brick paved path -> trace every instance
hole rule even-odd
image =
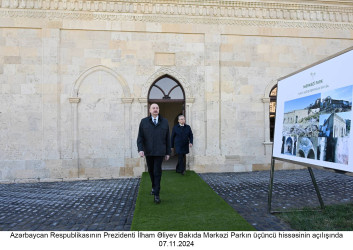
[[[26,231],[70,231],[91,230],[95,231],[130,230],[136,200],[139,184],[139,178],[131,178],[127,179],[105,180],[44,183],[10,184],[0,184],[0,230],[11,231],[21,230]],[[267,213],[267,199],[269,179],[269,170],[260,172],[238,173],[209,173],[200,175],[212,188],[257,229],[265,231],[280,230],[291,230],[291,228],[276,217]],[[275,171],[272,209],[281,209],[300,208],[310,206],[319,206],[316,194],[307,170]],[[315,175],[324,201],[326,205],[330,204],[353,203],[353,177],[321,170],[314,170]]]
[[[267,205],[270,171],[263,171],[259,172],[233,173],[217,173],[199,174],[220,196],[246,219],[250,223],[258,230],[265,231],[292,230],[289,226],[280,220],[275,216],[267,213]],[[319,207],[319,202],[309,174],[308,169],[303,170],[275,171],[274,176],[274,185],[272,203],[272,210],[296,209],[306,207]],[[322,197],[325,205],[334,204],[353,203],[353,177],[328,171],[315,169],[314,174]]]
[[[46,183],[6,184],[0,185],[0,230],[11,231],[58,231],[105,230],[109,231],[116,230],[122,231],[130,229],[139,183],[139,178],[130,178],[128,179],[104,180]]]

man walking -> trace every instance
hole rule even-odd
[[[185,155],[189,153],[189,147],[192,147],[193,143],[193,134],[190,126],[186,124],[185,123],[185,118],[183,115],[179,115],[178,118],[178,124],[173,127],[171,139],[171,144],[172,148],[174,148],[178,156],[178,163],[176,167],[176,171],[177,173],[181,173],[183,176],[185,173],[185,165],[184,161]]]
[[[141,120],[139,127],[139,129],[137,141],[137,145],[140,157],[146,157],[146,160],[150,177],[152,184],[152,188],[151,195],[154,195],[154,201],[157,205],[161,202],[160,197],[160,185],[162,173],[162,166],[163,158],[168,161],[171,151],[170,144],[169,129],[168,120],[159,115],[159,106],[155,103],[150,106],[150,111],[149,109],[151,115]]]

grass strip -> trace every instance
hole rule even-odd
[[[343,204],[341,205],[335,205],[325,206],[325,209],[322,211],[310,211],[310,208],[305,209],[305,211],[296,211],[285,213],[278,214],[277,216],[288,223],[294,230],[301,231],[353,231],[353,204]]]
[[[178,174],[173,171],[163,171],[162,177],[160,197],[162,202],[158,204],[153,203],[153,196],[150,195],[151,189],[151,182],[148,173],[143,173],[141,180],[132,223],[131,230],[136,231],[245,231],[254,230],[256,229],[243,218],[219,196],[193,171],[187,171],[185,175]]]

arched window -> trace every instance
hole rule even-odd
[[[308,153],[308,154],[307,158],[311,159],[315,159],[315,154],[313,150],[314,149],[310,149]]]
[[[299,150],[299,157],[305,158],[305,155],[303,151],[301,150]]]
[[[276,85],[271,89],[270,93],[269,98],[270,96],[270,106],[269,110],[270,124],[270,141],[273,142],[274,138],[275,119],[276,112],[276,108],[277,90],[277,85]]]
[[[148,109],[151,104],[155,103],[159,105],[160,111],[161,116],[165,117],[169,122],[170,130],[178,123],[177,117],[181,114],[186,115],[185,110],[185,94],[184,90],[181,85],[176,79],[171,76],[167,75],[163,75],[154,82],[151,86],[148,95]],[[149,115],[149,111],[147,110],[147,111]]]
[[[160,78],[152,85],[152,86],[149,92],[148,99],[149,97],[149,102],[155,102],[153,101],[159,102],[162,100],[169,101],[167,100],[174,101],[184,101],[184,92],[182,88],[178,82],[172,78],[168,76],[164,76]]]

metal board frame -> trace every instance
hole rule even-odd
[[[280,210],[274,211],[272,209],[272,195],[273,189],[274,171],[275,162],[276,158],[274,157],[272,157],[271,162],[270,179],[268,195],[268,212],[272,214],[275,213],[279,213],[296,211],[300,211],[302,210],[297,210],[279,211]],[[324,210],[325,206],[324,205],[323,199],[322,199],[320,191],[315,178],[312,168],[310,165],[306,165],[306,167],[307,167],[313,184],[319,201],[321,210],[313,209],[313,211],[319,211]],[[287,161],[290,162],[294,162],[292,161]],[[294,163],[298,164],[297,162]]]
[[[315,209],[313,211],[320,211],[325,208],[323,200],[313,172],[312,167],[324,168],[324,166],[317,164],[311,164],[300,161],[291,160],[279,157],[273,157],[274,146],[272,149],[270,176],[268,196],[268,213],[280,213],[285,212],[298,211],[299,210],[281,211],[272,211],[272,198],[273,186],[275,167],[275,161],[278,160],[286,162],[294,163],[308,168],[309,173],[318,198],[321,210]],[[346,49],[326,58],[294,72],[290,74],[280,78],[277,81],[277,88],[278,86],[278,82],[289,77],[311,68],[322,63],[346,53],[353,50],[353,46]],[[276,102],[276,113],[278,109],[278,102]],[[274,129],[274,135],[276,135],[276,125]],[[275,124],[276,124],[277,116],[276,114],[275,120]],[[277,96],[279,93],[278,88]],[[331,169],[336,169],[335,167]]]
[[[272,150],[272,157],[285,161],[294,162],[300,165],[309,165],[314,166],[334,169],[344,171],[353,172],[353,169],[349,170],[349,165],[346,167],[341,167],[343,164],[336,166],[326,166],[331,164],[331,162],[318,160],[314,161],[308,160],[312,162],[310,164],[301,160],[308,161],[305,157],[304,159],[297,156],[298,160],[292,158],[291,160],[287,158],[283,155],[283,158],[274,148],[278,149],[279,143],[276,139],[276,129],[278,129],[278,126],[275,126],[274,135],[274,142]],[[353,46],[346,49],[328,57],[310,65],[278,79],[277,82],[277,97],[281,95],[280,81],[281,81],[292,76],[309,69],[344,54],[348,52],[352,53],[353,49]],[[277,125],[278,119],[278,111],[279,103],[277,100],[276,105],[276,110],[275,125]],[[352,138],[349,138],[348,147],[352,145]],[[350,137],[353,137],[353,130],[351,129],[350,133]],[[331,84],[331,89],[328,90],[331,91],[333,85],[335,84]],[[281,102],[282,107],[284,108],[284,103]],[[349,159],[350,161],[349,163],[353,162],[353,159]],[[306,97],[310,95],[305,95],[302,97]],[[353,78],[352,80],[352,86],[353,84]],[[348,155],[352,156],[351,153]],[[322,91],[318,93],[323,93]],[[337,163],[332,162],[333,164]],[[350,111],[353,112],[353,110]]]

